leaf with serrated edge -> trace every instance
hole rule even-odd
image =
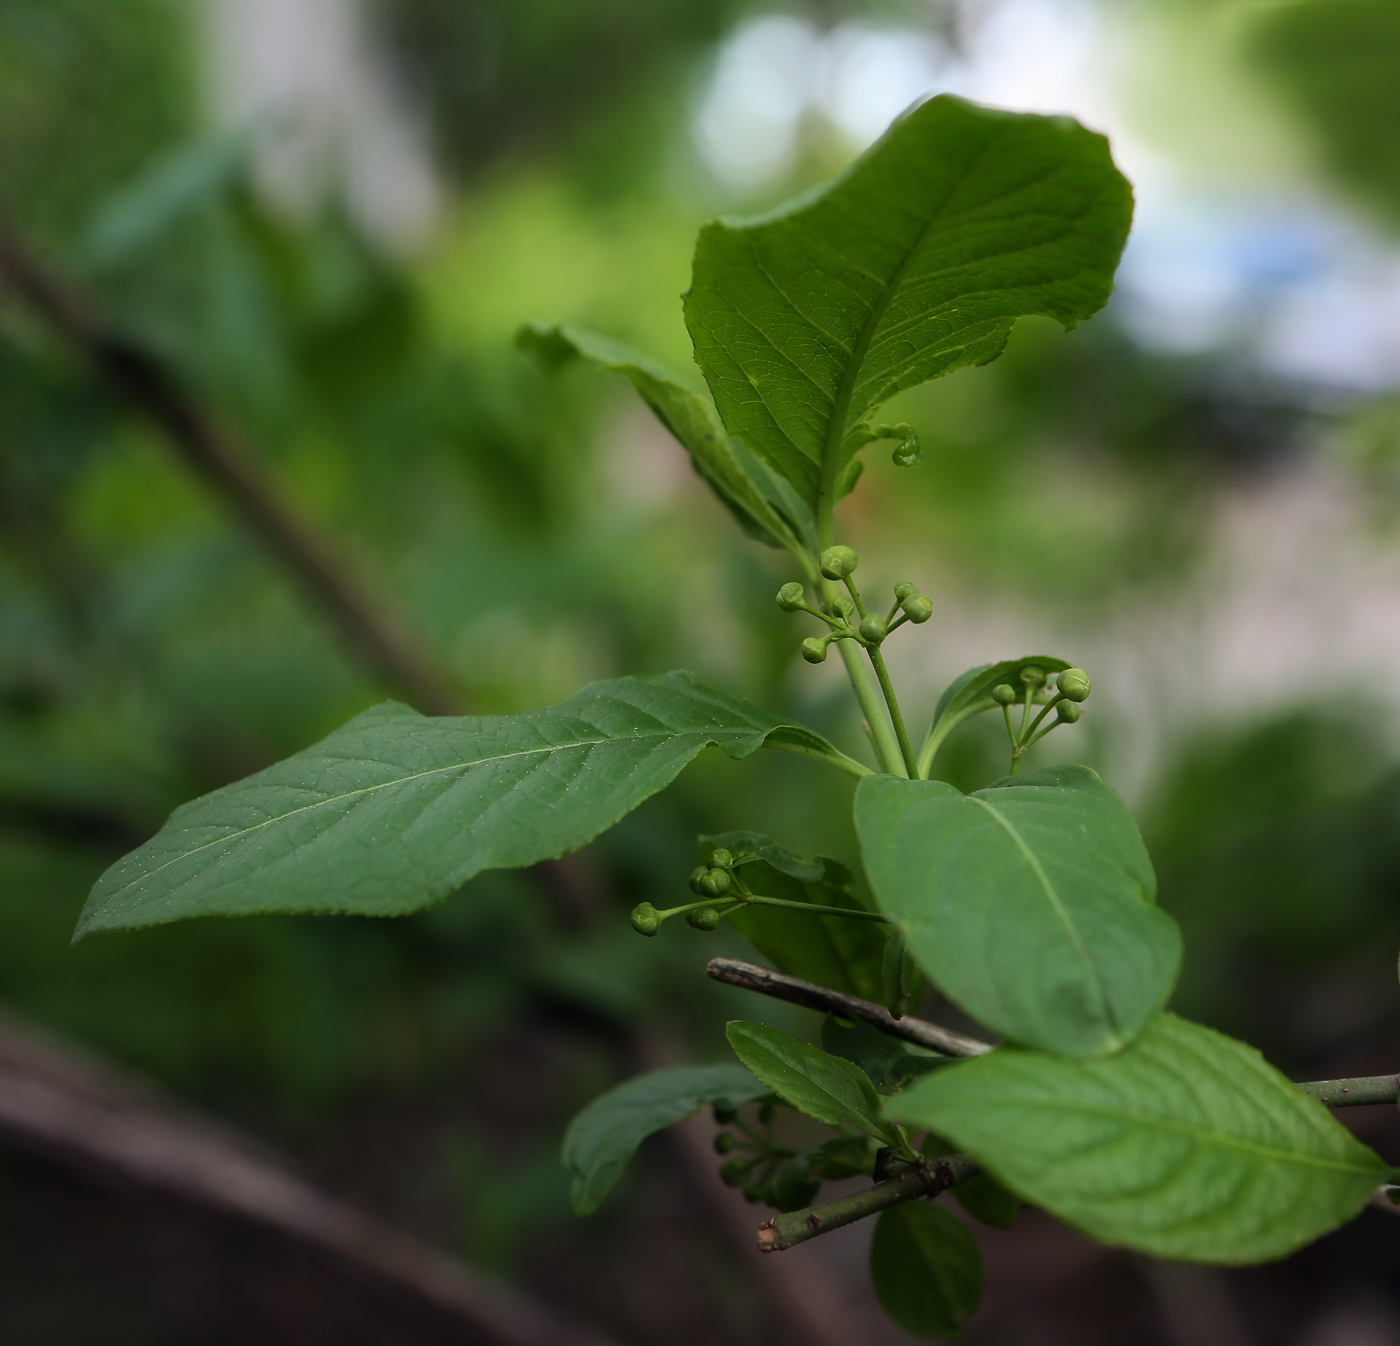
[[[1117,1056],[1085,1064],[1012,1047],[950,1067],[889,1102],[890,1112],[911,1123],[934,1128],[980,1162],[1012,1191],[1098,1239],[1165,1258],[1242,1265],[1284,1256],[1353,1217],[1392,1171],[1314,1101],[1277,1072],[1251,1047],[1171,1015],[1160,1015],[1132,1047]]]
[[[855,453],[869,440],[872,414],[894,394],[967,365],[986,363],[1000,353],[1017,317],[1047,314],[1069,329],[1105,303],[1131,218],[1131,189],[1113,164],[1106,140],[1066,118],[1007,113],[941,95],[907,113],[840,178],[759,219],[714,221],[701,231],[684,312],[698,361],[728,431],[790,480],[815,514],[852,480]]]
[[[870,1248],[870,1267],[873,1286],[882,1308],[898,1326],[915,1337],[951,1338],[960,1335],[964,1320],[977,1308],[983,1293],[984,1273],[980,1249],[968,1229],[948,1210],[925,1203],[907,1203],[885,1210],[878,1219]]]
[[[905,930],[908,950],[939,989],[986,1026],[1017,1042],[1079,1058],[1120,1050],[1164,1004],[1175,982],[1182,953],[1177,923],[1153,904],[1155,876],[1135,823],[1120,798],[1087,767],[1061,766],[1002,780],[969,796],[942,782],[871,776],[858,787],[855,811],[866,871],[882,910]]]
[[[727,1038],[743,1064],[777,1096],[797,1110],[829,1125],[850,1124],[893,1146],[901,1143],[897,1132],[882,1114],[880,1099],[868,1077],[852,1063],[795,1040],[767,1025],[733,1020],[727,1026]]]
[[[624,344],[569,323],[547,324],[531,323],[519,330],[516,343],[551,368],[581,357],[628,380],[664,426],[689,453],[696,470],[749,535],[773,547],[786,548],[803,562],[810,578],[816,579],[810,558],[816,550],[812,515],[787,482],[730,438],[708,397],[686,385],[657,361]]]
[[[706,1102],[732,1109],[767,1095],[769,1090],[741,1066],[727,1063],[708,1066],[679,1066],[649,1072],[626,1081],[594,1099],[572,1119],[564,1135],[560,1160],[573,1176],[571,1199],[576,1214],[591,1214],[620,1177],[642,1140],[655,1132],[690,1117]]]
[[[366,712],[311,748],[177,809],[154,838],[107,870],[90,895],[77,932],[135,928],[193,916],[289,912],[401,915],[439,902],[483,869],[523,867],[579,848],[666,785],[709,744],[740,760],[765,746],[839,763],[848,762],[815,733],[698,682],[691,673],[679,672],[593,683],[559,706],[510,716],[428,718],[393,702]]]

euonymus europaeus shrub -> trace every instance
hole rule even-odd
[[[1019,773],[1025,748],[1078,717],[1091,689],[1084,670],[1044,654],[972,669],[948,687],[925,725],[905,717],[881,653],[886,640],[925,634],[934,606],[910,581],[883,595],[861,589],[857,554],[837,540],[836,504],[856,485],[866,447],[883,441],[899,466],[919,463],[915,431],[877,416],[893,394],[1000,354],[1017,317],[1041,313],[1070,328],[1104,305],[1130,224],[1131,193],[1102,138],[1063,118],[1007,114],[941,96],[912,111],[836,182],[762,218],[711,222],[700,234],[684,310],[707,395],[626,346],[567,325],[528,327],[520,342],[549,367],[583,358],[630,380],[747,535],[788,553],[794,578],[778,592],[775,620],[806,622],[805,660],[840,657],[866,723],[874,768],[845,755],[814,731],[677,672],[593,683],[559,706],[512,716],[426,718],[396,703],[371,709],[305,752],[179,808],[155,838],[108,870],[89,898],[78,932],[130,929],[191,916],[261,912],[407,914],[443,900],[484,868],[527,866],[581,847],[668,783],[707,747],[741,760],[768,748],[850,776],[866,886],[831,859],[804,860],[753,832],[705,838],[688,895],[636,907],[631,923],[647,937],[676,915],[703,932],[729,920],[778,971],[718,960],[713,974],[833,1012],[822,1022],[820,1049],[755,1022],[728,1025],[735,1062],[646,1073],[599,1097],[572,1122],[563,1147],[581,1214],[598,1206],[644,1136],[711,1105],[723,1179],[778,1212],[760,1230],[760,1245],[773,1251],[877,1212],[870,1267],[881,1303],[905,1330],[927,1336],[954,1335],[982,1293],[978,1247],[962,1221],[929,1199],[950,1188],[970,1216],[1005,1226],[1030,1202],[1096,1238],[1163,1257],[1240,1264],[1280,1257],[1352,1217],[1393,1171],[1334,1120],[1323,1103],[1394,1096],[1394,1079],[1298,1087],[1247,1046],[1165,1012],[1182,956],[1177,924],[1156,906],[1154,873],[1131,815],[1111,788],[1082,765]],[[988,713],[1006,724],[1009,774],[970,795],[930,777],[941,745],[965,721]],[[905,1016],[926,980],[1001,1040],[996,1049]],[[800,1150],[774,1124],[778,1109],[796,1109],[829,1131]],[[853,1193],[818,1202],[825,1180],[873,1178]]]

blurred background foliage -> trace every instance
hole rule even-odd
[[[1079,333],[1027,321],[1000,362],[905,396],[890,413],[919,427],[926,465],[898,473],[877,450],[845,521],[872,584],[912,577],[937,599],[935,622],[892,653],[917,720],[962,667],[1044,646],[1090,668],[1097,712],[1041,750],[1098,765],[1135,803],[1189,951],[1177,1008],[1252,1040],[1299,1075],[1391,1070],[1400,1054],[1400,793],[1396,407],[1400,392],[1400,12],[1387,0],[1254,6],[1226,0],[833,1],[773,9],[740,0],[322,0],[0,0],[0,202],[16,226],[124,331],[170,363],[412,630],[470,708],[497,713],[552,703],[594,678],[678,667],[815,723],[856,753],[861,739],[834,672],[794,660],[804,630],[772,605],[783,561],[743,539],[624,389],[580,368],[549,379],[512,349],[513,329],[535,317],[585,322],[683,367],[689,358],[679,308],[695,226],[715,211],[761,209],[835,171],[926,88],[1077,114],[1108,131],[1140,193],[1139,225],[1113,305]],[[66,347],[16,304],[0,298],[0,1000],[296,1151],[313,1170],[511,1278],[548,1279],[524,1251],[541,1230],[559,1257],[582,1257],[554,1147],[571,1111],[635,1064],[635,1025],[695,1059],[719,1057],[723,1018],[771,1016],[798,1032],[815,1026],[709,985],[702,964],[742,942],[670,927],[655,943],[635,940],[624,912],[679,891],[699,833],[746,827],[854,861],[843,787],[793,761],[703,762],[597,844],[561,892],[513,875],[485,875],[439,909],[399,922],[255,918],[67,942],[88,886],[179,803],[297,750],[384,695],[259,542]],[[0,1337],[17,1342],[149,1340],[96,1334],[92,1306],[23,1285],[39,1246],[1,1274]],[[969,787],[1001,773],[997,735],[974,725],[948,748],[941,773]],[[646,1199],[636,1178],[599,1222],[608,1242]],[[668,1338],[640,1309],[624,1325],[637,1340]],[[606,1320],[606,1294],[565,1291]],[[1376,1283],[1400,1264],[1395,1233]],[[726,1332],[755,1331],[731,1304]]]

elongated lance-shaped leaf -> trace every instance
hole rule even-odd
[[[568,323],[549,325],[534,323],[519,329],[516,343],[551,368],[581,357],[628,380],[664,426],[688,452],[696,470],[748,535],[771,546],[785,548],[798,559],[809,579],[815,581],[815,527],[811,513],[790,484],[767,465],[729,437],[709,397],[685,384],[658,362],[624,344]]]
[[[1255,1049],[1170,1014],[1158,1016],[1134,1045],[1118,1056],[1085,1064],[1013,1047],[943,1069],[889,1102],[889,1111],[910,1123],[931,1127],[971,1155],[1015,1193],[1099,1239],[1165,1258],[1243,1265],[1284,1256],[1354,1216],[1392,1170],[1332,1118],[1326,1109],[1269,1066]]]
[[[400,915],[437,903],[483,869],[521,867],[577,849],[663,787],[708,744],[739,760],[766,746],[825,760],[857,775],[868,773],[813,732],[678,672],[594,683],[557,707],[509,716],[428,718],[393,702],[367,711],[312,748],[179,808],[152,840],[111,867],[96,884],[80,920],[78,935],[105,929],[130,929],[192,916],[292,912]]]
[[[706,1102],[732,1109],[768,1095],[768,1089],[739,1064],[724,1063],[715,1065],[670,1067],[631,1078],[596,1098],[573,1118],[563,1138],[561,1160],[573,1177],[571,1199],[576,1214],[585,1215],[593,1212],[620,1177],[642,1140],[657,1131],[692,1116]]]
[[[1017,318],[1030,314],[1050,315],[1068,328],[1097,311],[1107,299],[1131,218],[1131,190],[1111,160],[1106,140],[1066,118],[1006,113],[941,95],[906,114],[837,181],[763,218],[713,221],[700,232],[684,311],[699,364],[728,431],[789,479],[817,515],[849,485],[855,453],[871,438],[870,417],[892,395],[963,366],[988,362],[1000,353]]]
[[[1090,1057],[1124,1048],[1164,1004],[1178,973],[1182,946],[1176,922],[1154,905],[1155,877],[1135,823],[1120,798],[1087,767],[1063,766],[1005,779],[969,796],[942,782],[871,776],[857,788],[856,819],[867,875],[884,912],[906,929],[907,948],[937,987],[986,1026],[1018,1042],[1075,1057]]]
[[[901,1144],[897,1129],[883,1116],[880,1098],[869,1078],[856,1064],[794,1039],[766,1025],[734,1020],[726,1028],[728,1040],[743,1064],[786,1104],[828,1125],[851,1125],[891,1146]]]

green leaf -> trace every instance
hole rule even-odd
[[[855,1065],[807,1044],[799,1043],[776,1029],[757,1023],[731,1021],[727,1027],[727,1038],[744,1065],[788,1105],[828,1125],[851,1124],[889,1145],[900,1145],[899,1132],[883,1117],[879,1096],[867,1076]]]
[[[1314,1101],[1267,1064],[1257,1050],[1173,1015],[1160,1015],[1130,1049],[1113,1058],[1084,1064],[1011,1047],[953,1066],[916,1086],[889,1106],[901,1118],[940,1130],[1017,1194],[1103,1241],[1168,1258],[1241,1265],[1284,1256],[1354,1216],[1391,1170]]]
[[[511,716],[428,718],[393,702],[367,711],[318,744],[274,766],[180,807],[152,840],[111,867],[96,884],[79,922],[78,937],[95,930],[135,928],[197,915],[300,912],[400,915],[437,903],[483,869],[520,867],[576,850],[667,784],[710,743],[739,760],[766,746],[842,764],[838,754],[815,733],[699,683],[691,673],[681,672],[594,683],[558,707]]]
[[[571,1197],[575,1212],[582,1216],[593,1212],[620,1176],[643,1139],[657,1131],[691,1116],[706,1102],[732,1109],[765,1096],[768,1091],[743,1067],[728,1063],[709,1066],[684,1066],[655,1070],[628,1080],[596,1098],[576,1115],[565,1132],[560,1159],[573,1176]]]
[[[881,996],[881,961],[889,927],[873,921],[804,913],[772,907],[752,906],[734,909],[726,919],[765,957],[781,971],[852,995],[879,1000]],[[852,877],[841,863],[824,857],[803,861],[764,836],[750,832],[732,832],[699,838],[708,847],[724,847],[737,857],[753,856],[740,867],[746,883],[755,894],[793,901],[864,911],[866,907],[847,889]]]
[[[845,1022],[828,1013],[823,1020],[821,1034],[822,1046],[828,1052],[851,1062],[862,1070],[880,1095],[889,1095],[899,1092],[914,1081],[950,1062],[953,1058],[909,1050],[899,1041],[860,1021]]]
[[[786,548],[802,561],[809,578],[816,578],[811,558],[818,551],[811,513],[787,481],[729,437],[708,397],[688,386],[660,364],[622,343],[567,323],[552,324],[531,323],[518,330],[516,343],[551,370],[581,357],[627,379],[665,427],[689,453],[694,467],[748,535],[773,547]]]
[[[855,812],[868,877],[884,912],[905,928],[909,950],[938,988],[989,1028],[1017,1042],[1074,1057],[1090,1057],[1126,1047],[1165,1002],[1179,970],[1182,942],[1175,922],[1153,904],[1155,877],[1135,823],[1120,798],[1087,767],[1063,766],[1002,780],[969,796],[942,782],[871,776],[857,788]]]
[[[981,1253],[971,1233],[956,1216],[938,1206],[922,1202],[908,1202],[885,1210],[878,1218],[870,1250],[870,1269],[875,1292],[884,1311],[902,1330],[916,1337],[950,1338],[960,1335],[965,1320],[976,1309],[982,1297],[984,1277]]]
[[[974,668],[964,673],[945,689],[936,706],[931,727],[917,758],[920,774],[927,777],[938,750],[949,734],[961,724],[983,712],[998,707],[989,694],[997,684],[1008,683],[1020,693],[1024,690],[1020,678],[1021,669],[1035,665],[1048,674],[1058,673],[1071,666],[1065,660],[1048,656],[1025,656]]]
[[[1131,189],[1112,163],[1106,140],[1063,117],[1012,114],[941,95],[908,112],[840,178],[790,205],[754,220],[715,220],[701,231],[684,312],[699,364],[729,432],[787,477],[815,514],[853,480],[856,452],[871,439],[870,417],[892,395],[967,365],[986,363],[999,355],[1018,316],[1045,313],[1071,328],[1105,303],[1131,218]]]
[[[956,1185],[953,1192],[963,1210],[972,1217],[997,1228],[1008,1229],[1012,1227],[1021,1204],[1020,1200],[987,1172],[982,1172]]]

